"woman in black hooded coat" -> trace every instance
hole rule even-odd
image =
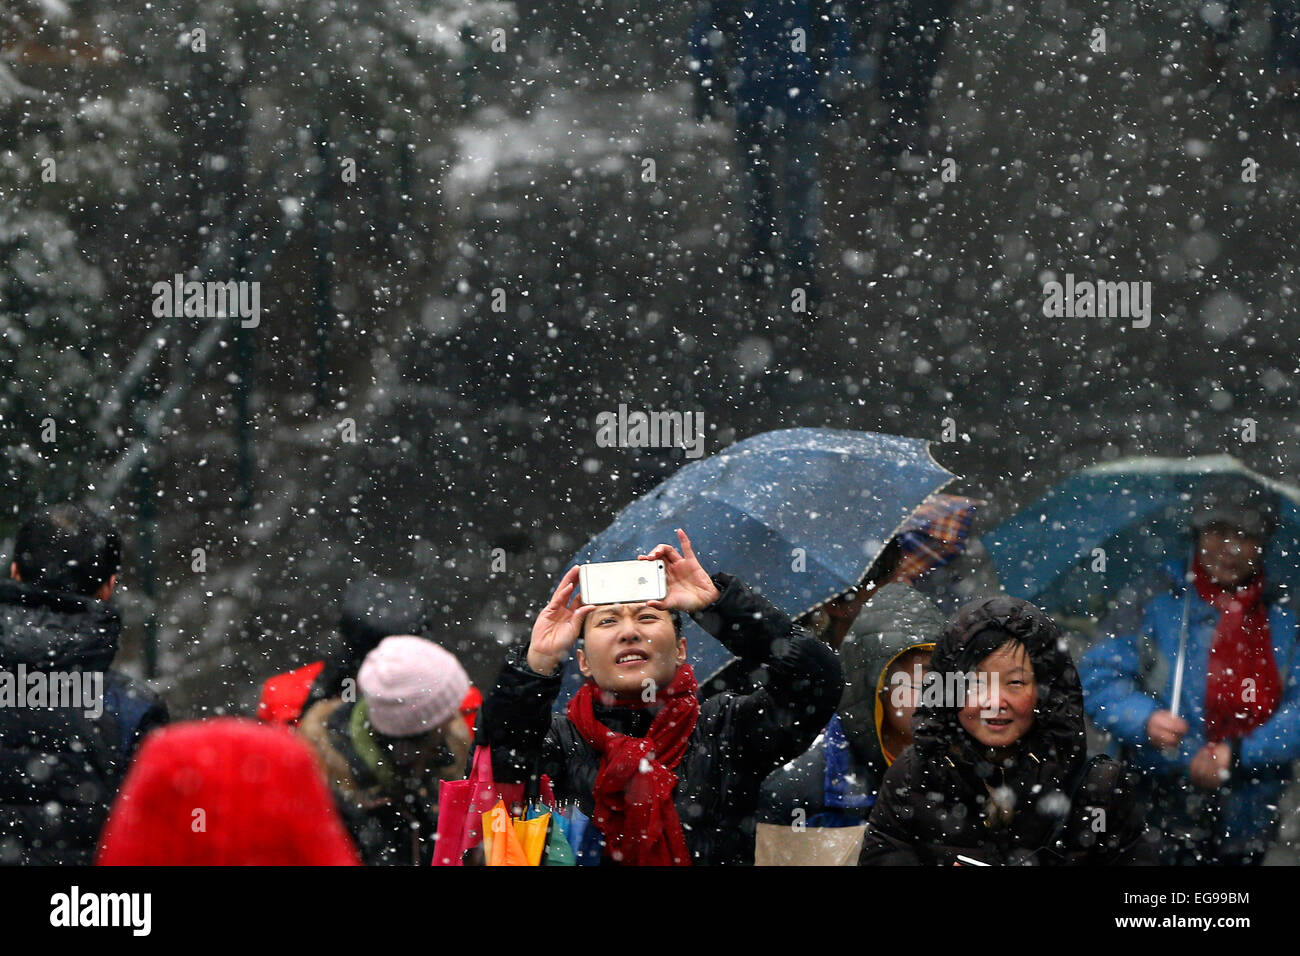
[[[974,864],[1003,865],[1135,864],[1155,861],[1133,785],[1121,765],[1106,756],[1087,759],[1082,690],[1078,674],[1054,622],[1035,606],[1015,598],[1000,596],[965,605],[945,626],[931,659],[931,686],[913,718],[913,743],[887,771],[871,814],[860,859],[862,865]],[[979,673],[993,689],[982,709],[957,676]]]

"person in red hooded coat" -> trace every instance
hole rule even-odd
[[[100,841],[97,865],[189,865],[193,866],[266,865],[359,865],[358,854],[338,815],[327,786],[309,748],[290,729],[229,717],[182,723],[156,731],[147,738],[111,810]]]

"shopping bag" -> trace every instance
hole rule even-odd
[[[506,806],[508,816],[514,809],[525,810],[526,783],[496,783],[493,778],[490,748],[481,746],[476,748],[468,778],[455,781],[440,781],[438,803],[438,826],[432,865],[463,866],[465,853],[484,843],[483,818],[500,801]],[[538,798],[554,807],[555,799],[549,776],[541,775],[537,788]]]
[[[755,866],[857,866],[866,829],[866,824],[838,827],[807,826],[799,830],[787,825],[759,823],[756,830]]]
[[[464,853],[482,842],[482,816],[500,798],[492,777],[490,749],[486,747],[478,747],[475,751],[469,776],[465,780],[440,781],[438,803],[438,825],[433,865],[454,866],[463,865]]]

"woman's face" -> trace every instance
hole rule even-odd
[[[1009,642],[984,658],[977,666],[976,674],[978,691],[973,690],[968,694],[966,706],[961,709],[959,719],[961,726],[981,744],[994,748],[1008,747],[1025,735],[1034,724],[1034,710],[1037,700],[1037,687],[1031,662],[1023,646]]]

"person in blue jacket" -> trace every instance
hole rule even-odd
[[[112,667],[119,645],[123,619],[113,603],[121,564],[122,538],[110,520],[90,508],[70,501],[29,511],[18,528],[8,575],[0,577],[0,769],[0,865],[90,865],[113,799],[145,735],[170,720],[167,705],[152,689]],[[14,688],[42,689],[40,702],[15,696]]]
[[[1297,616],[1287,597],[1270,587],[1263,573],[1263,551],[1276,526],[1275,508],[1256,486],[1240,478],[1209,485],[1193,513],[1193,568],[1170,566],[1171,588],[1148,602],[1139,631],[1099,642],[1084,655],[1081,668],[1087,712],[1099,729],[1110,733],[1145,778],[1150,826],[1162,834],[1161,859],[1166,864],[1247,865],[1261,863],[1274,835],[1279,798],[1289,777],[1289,765],[1300,753],[1300,665],[1297,655]],[[1176,700],[1180,638],[1185,633],[1181,689]]]
[[[819,138],[827,101],[843,99],[851,86],[852,45],[846,23],[831,0],[709,0],[690,30],[690,67],[695,86],[697,118],[703,120],[719,101],[734,106],[736,136],[745,189],[750,241],[741,265],[743,277],[758,282],[772,283],[778,258],[783,257],[793,288],[803,288],[810,313],[822,295],[816,274],[818,233],[820,229]],[[778,174],[784,197],[780,212],[776,203]]]

